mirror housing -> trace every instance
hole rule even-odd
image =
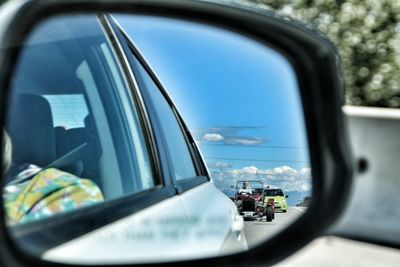
[[[212,266],[223,265],[273,264],[294,252],[319,235],[338,218],[346,202],[352,175],[352,160],[347,138],[344,133],[343,118],[341,110],[343,85],[339,68],[339,59],[336,49],[325,37],[297,22],[277,16],[274,12],[255,10],[250,8],[199,1],[174,1],[134,0],[130,1],[86,0],[60,0],[50,1],[41,0],[37,1],[13,1],[6,3],[0,12],[3,22],[0,31],[0,72],[4,75],[0,75],[0,98],[2,110],[0,121],[4,126],[6,100],[16,60],[20,52],[19,46],[36,25],[43,19],[60,14],[69,14],[89,12],[118,12],[164,16],[195,21],[229,29],[255,39],[280,51],[291,63],[297,74],[304,112],[311,157],[313,182],[313,200],[307,211],[296,224],[292,225],[285,231],[248,252],[217,258],[194,260],[176,263],[169,263],[165,265],[191,265],[195,264]],[[23,251],[13,242],[2,218],[0,240],[0,265],[5,266],[11,265],[19,266],[42,265],[42,261]],[[0,199],[0,215],[4,218],[3,199]],[[286,247],[276,251],[275,247]],[[242,226],[238,224],[238,229]]]

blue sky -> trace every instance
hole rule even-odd
[[[211,170],[215,176],[221,176],[225,186],[237,178],[242,174],[248,177],[264,178],[275,173],[266,171],[275,169],[282,176],[281,170],[289,172],[297,180],[304,179],[304,183],[310,184],[310,179],[298,178],[310,168],[304,123],[296,79],[291,66],[284,57],[274,50],[249,38],[215,27],[163,18],[119,15],[115,17],[120,25],[124,28],[149,63],[172,98],[196,139]],[[297,174],[286,168],[281,166],[292,168]],[[293,191],[306,190],[304,184],[302,189]]]

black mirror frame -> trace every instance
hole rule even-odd
[[[318,236],[337,219],[344,207],[351,183],[353,164],[350,148],[344,131],[343,116],[341,112],[343,84],[340,74],[339,59],[336,49],[326,38],[297,22],[278,16],[272,12],[256,10],[249,8],[203,1],[123,0],[40,0],[36,1],[12,1],[3,7],[7,12],[3,12],[4,29],[0,29],[0,91],[1,111],[0,124],[4,126],[5,103],[15,63],[20,51],[19,46],[36,24],[47,17],[62,13],[117,12],[165,16],[197,21],[218,26],[246,35],[278,50],[290,61],[297,75],[303,107],[310,150],[313,181],[312,203],[305,214],[296,223],[263,244],[247,252],[218,258],[202,259],[183,262],[165,263],[164,266],[236,266],[256,264],[273,264],[294,252]],[[46,262],[29,255],[17,247],[8,233],[4,219],[0,219],[0,266],[71,266],[65,264]],[[3,201],[0,196],[0,218],[4,218]],[[282,246],[286,249],[275,249]]]

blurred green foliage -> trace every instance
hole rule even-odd
[[[238,0],[233,2],[255,5],[266,9],[278,11],[280,14],[294,18],[313,25],[313,27],[327,35],[337,46],[342,60],[343,73],[346,84],[346,104],[400,108],[400,0],[394,0],[272,0]]]
[[[313,27],[327,35],[337,46],[342,60],[343,75],[346,83],[346,104],[385,107],[400,108],[400,0],[230,0],[234,2],[239,2],[243,4],[254,5],[265,9],[274,10],[283,15],[291,17],[313,25]],[[0,0],[0,4],[6,1]]]

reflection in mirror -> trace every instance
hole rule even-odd
[[[248,244],[252,246],[267,239],[296,220],[310,203],[312,193],[311,182],[311,172],[304,120],[296,77],[292,66],[279,52],[244,36],[203,25],[169,19],[140,16],[123,16],[114,16],[121,27],[135,44],[166,88],[182,115],[203,155],[216,187],[233,200],[245,221],[245,231]],[[271,224],[267,214],[268,199],[272,199],[276,217]],[[251,194],[243,194],[245,182],[249,185]],[[203,198],[202,202],[206,207],[207,200]],[[261,205],[260,210],[254,205]]]
[[[51,261],[88,264],[159,262],[211,257],[245,251],[281,232],[305,213],[312,199],[311,171],[304,119],[295,72],[286,58],[275,49],[238,33],[207,24],[152,16],[114,14],[110,16],[80,15],[54,17],[39,24],[24,43],[12,79],[3,138],[4,199],[5,218],[12,236],[21,248],[32,254]],[[156,80],[156,76],[173,101],[174,108]],[[200,152],[209,172],[203,170]],[[183,122],[189,128],[190,134],[182,129]],[[183,121],[177,115],[178,109]],[[192,137],[197,145],[190,142]]]

